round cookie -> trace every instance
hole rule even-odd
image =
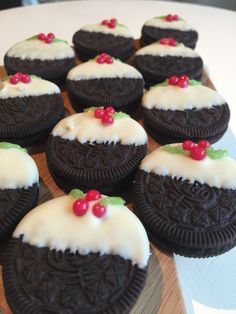
[[[32,145],[46,138],[53,127],[60,119],[64,117],[64,109],[63,100],[58,87],[53,83],[32,75],[30,76],[26,74],[16,73],[15,75],[7,77],[0,82],[0,139],[26,146]]]
[[[21,72],[29,74],[33,74],[39,76],[44,79],[52,81],[57,84],[63,83],[69,70],[75,66],[75,54],[73,50],[66,41],[56,38],[54,34],[50,33],[47,35],[41,33],[19,43],[17,43],[7,51],[4,57],[4,65],[8,74],[13,74],[17,72]]]
[[[31,211],[18,225],[6,250],[3,267],[3,277],[7,301],[14,313],[45,313],[49,311],[56,313],[105,313],[109,314],[116,313],[128,313],[143,289],[147,274],[147,269],[150,252],[149,243],[145,229],[136,216],[125,206],[122,199],[115,197],[107,197],[96,191],[96,199],[90,196],[86,212],[82,213],[78,211],[78,206],[81,196],[85,202],[86,196],[79,190],[74,190],[71,195],[62,196],[42,204]],[[100,204],[105,204],[105,211],[101,217],[94,208],[104,206]]]
[[[27,212],[37,205],[38,199],[38,186],[39,176],[37,167],[33,159],[27,154],[26,150],[15,144],[4,142],[0,142],[0,243],[8,239],[17,224]]]
[[[133,37],[128,28],[124,25],[119,23],[118,20],[114,18],[110,20],[103,20],[101,23],[85,25],[73,35],[73,42],[77,53],[80,60],[86,61],[104,52],[114,57],[122,60],[126,60],[133,54],[134,50],[134,41]]]
[[[212,143],[218,141],[224,134],[227,128],[230,116],[230,112],[229,107],[224,99],[214,90],[202,85],[199,81],[190,80],[186,77],[177,77],[175,76],[166,81],[151,88],[144,96],[142,102],[142,113],[146,128],[150,134],[158,143],[163,144],[179,142],[189,139],[195,142],[205,139]]]
[[[133,112],[140,108],[140,104],[143,93],[144,83],[142,76],[135,68],[118,60],[111,57],[104,53],[94,59],[79,65],[69,71],[67,78],[67,84],[68,94],[73,107],[78,113],[91,106],[109,106],[111,103],[118,111]]]
[[[153,18],[146,21],[142,28],[141,43],[143,46],[148,45],[161,39],[162,38],[167,38],[172,37],[179,42],[183,43],[184,45],[193,49],[195,48],[198,38],[198,34],[196,30],[188,23],[182,18],[175,14],[169,14],[165,16],[158,16]]]
[[[150,240],[159,247],[169,252],[191,257],[208,257],[224,253],[236,245],[236,216],[235,212],[236,194],[236,161],[227,156],[227,150],[217,150],[210,146],[208,142],[203,140],[196,144],[191,141],[186,141],[180,144],[165,145],[149,154],[142,162],[135,178],[133,190],[133,204],[135,212],[143,223],[148,233]]]
[[[57,184],[65,191],[69,191],[75,187],[79,187],[85,190],[92,188],[98,189],[104,193],[112,193],[115,191],[126,189],[131,182],[133,175],[139,164],[146,154],[147,146],[147,136],[141,125],[126,114],[119,112],[105,115],[109,117],[105,121],[96,117],[97,109],[92,108],[86,112],[72,115],[60,121],[54,128],[48,139],[46,149],[46,154],[49,171]]]
[[[166,79],[174,75],[179,76],[184,75],[188,75],[192,79],[200,79],[202,75],[203,66],[203,62],[199,54],[192,49],[185,46],[172,38],[163,38],[157,42],[140,49],[136,52],[133,60],[133,64],[142,74],[144,78],[146,86],[148,87],[164,81]]]

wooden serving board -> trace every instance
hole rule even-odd
[[[158,250],[154,245],[151,248],[152,253],[149,264],[147,281],[144,289],[142,293],[131,312],[133,314],[147,313],[150,314],[163,313],[161,314],[170,313],[180,314],[185,313],[184,305],[178,280],[174,260],[172,255],[167,255]],[[64,193],[54,182],[51,176],[50,176],[46,161],[44,150],[45,143],[29,148],[28,150],[38,166],[40,176],[39,199],[39,204],[50,199],[64,195]],[[2,270],[0,265],[0,314],[12,314],[5,297],[2,276]],[[65,107],[71,114],[75,113],[69,102],[66,91],[62,91]],[[149,138],[148,149],[151,151],[160,146],[151,138]],[[0,67],[0,77],[6,76],[6,73],[3,67]],[[130,208],[132,209],[132,204],[130,204]]]

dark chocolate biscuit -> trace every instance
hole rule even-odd
[[[175,76],[161,84],[159,84],[152,88],[144,95],[142,103],[142,111],[145,127],[150,135],[159,143],[163,144],[179,142],[189,139],[195,142],[206,139],[211,143],[215,142],[223,136],[227,129],[230,116],[229,106],[221,96],[214,90],[202,85],[197,81],[181,78]],[[179,83],[172,85],[175,80],[179,80]],[[180,83],[182,87],[177,85]]]
[[[190,157],[183,157],[183,161],[175,160],[175,152],[169,152],[173,157],[173,167],[183,166],[183,174],[181,178],[180,173],[172,173],[173,169],[170,169],[167,162],[160,162],[157,150],[155,156],[151,157],[156,159],[156,169],[161,172],[162,166],[166,166],[165,171],[168,175],[161,175],[147,169],[147,160],[143,163],[134,180],[133,193],[133,204],[135,212],[143,223],[148,233],[150,240],[159,247],[166,251],[190,257],[209,257],[224,253],[236,245],[236,212],[235,208],[236,200],[236,190],[232,188],[218,187],[205,183],[200,183],[202,173],[206,172],[204,164],[201,171],[201,165],[202,161],[192,161],[199,164],[198,173],[199,179],[192,182],[192,178],[186,178],[184,166],[189,172],[190,163],[185,159]],[[214,177],[221,176],[220,170],[213,173],[213,169],[221,168],[218,163],[218,158],[208,162],[210,176]],[[223,185],[227,180],[221,178],[214,181]],[[217,164],[211,169],[211,162]],[[170,161],[169,157],[163,155],[166,160]],[[235,172],[235,166],[229,170]],[[235,163],[231,159],[230,163]],[[219,152],[218,150],[215,157]]]
[[[71,194],[54,199],[42,204],[30,212],[18,225],[6,249],[3,264],[3,278],[7,300],[14,313],[22,313],[26,314],[33,313],[43,314],[56,313],[101,313],[118,314],[128,313],[140,294],[146,281],[148,261],[150,253],[149,242],[144,227],[134,214],[124,205],[124,201],[119,197],[112,197],[102,196],[99,191],[92,190],[85,194],[80,190],[73,190]],[[80,206],[81,197],[88,206],[86,211],[81,212]],[[124,218],[127,224],[121,223],[117,225],[117,220],[121,222]],[[105,208],[103,212],[95,209],[101,207]],[[131,237],[138,239],[136,244]]]
[[[31,80],[28,84],[18,83],[16,85],[12,85],[9,81],[11,78],[7,81],[3,82],[3,89],[0,88],[0,138],[1,140],[19,144],[25,146],[30,146],[46,138],[51,130],[58,121],[64,117],[64,107],[63,100],[58,87],[50,82],[45,81],[31,76]],[[21,84],[22,90],[15,93],[15,89],[19,84]],[[9,89],[9,95],[4,95],[5,88]],[[35,91],[30,91],[31,85],[35,85]],[[37,90],[39,83],[40,85],[41,90]]]
[[[109,124],[104,124],[102,118],[95,117],[95,108],[88,111],[70,116],[60,121],[54,128],[48,139],[46,149],[46,154],[49,171],[58,185],[67,192],[77,186],[85,190],[92,188],[96,188],[100,190],[104,193],[110,193],[116,190],[124,189],[129,185],[140,162],[146,154],[147,146],[147,137],[145,132],[141,125],[126,114],[119,112],[107,115],[114,121]]]
[[[180,17],[177,15],[167,14],[169,15],[163,16],[155,17],[149,20],[143,25],[142,29],[141,42],[143,46],[148,45],[163,38],[168,38],[172,37],[179,42],[183,43],[184,45],[193,49],[195,48],[198,38],[198,34],[196,30]]]

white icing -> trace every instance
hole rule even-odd
[[[210,108],[214,106],[225,104],[225,100],[214,90],[202,85],[193,86],[189,86],[186,88],[181,88],[176,86],[170,85],[166,86],[157,86],[150,89],[143,97],[142,102],[142,106],[148,109],[153,109],[151,108],[166,110],[178,110],[193,109]]]
[[[219,188],[236,189],[236,161],[231,158],[227,156],[217,160],[214,160],[207,157],[200,161],[196,161],[189,157],[184,155],[168,153],[162,147],[155,150],[151,153],[145,157],[140,166],[141,169],[147,172],[152,172],[159,175],[165,176],[169,176],[172,178],[182,178],[182,180],[189,180],[190,183],[197,181],[203,184],[208,184],[209,186]]]
[[[31,211],[25,216],[19,224],[14,232],[13,237],[19,237],[23,234],[23,241],[38,247],[46,247],[60,251],[64,251],[68,249],[74,252],[78,251],[81,254],[85,255],[89,253],[112,254],[117,254],[126,259],[131,260],[133,264],[137,264],[141,269],[147,266],[150,253],[149,248],[149,243],[145,229],[139,220],[126,206],[120,205],[108,205],[106,216],[102,218],[95,217],[92,212],[92,207],[97,201],[90,202],[88,212],[83,216],[77,216],[73,213],[72,206],[75,199],[69,195],[54,199],[42,204]]]
[[[25,152],[21,150],[14,148],[10,148],[6,149],[0,148],[0,189],[13,189],[30,187],[39,180],[39,176],[37,167],[33,159]]]
[[[161,56],[159,57],[166,56],[173,56],[190,57],[194,58],[195,57],[199,57],[198,53],[192,49],[181,44],[177,46],[172,46],[160,44],[161,43],[157,42],[150,45],[146,46],[142,48],[136,52],[136,55],[146,55]]]
[[[19,58],[23,60],[27,59],[32,60],[36,59],[45,60],[58,60],[68,58],[73,58],[75,55],[73,50],[68,44],[61,42],[52,43],[48,44],[43,41],[36,39],[30,39],[32,40],[27,40],[17,43],[7,51],[7,56],[12,57]]]
[[[111,64],[107,64],[105,63],[101,64],[97,63],[95,59],[93,59],[81,64],[77,66],[70,70],[68,74],[67,79],[72,80],[85,80],[89,79],[110,78],[142,78],[142,76],[140,72],[133,67],[118,60],[113,59],[113,63]]]
[[[101,120],[94,117],[94,111],[91,110],[86,112],[72,115],[69,116],[60,121],[54,128],[52,132],[52,136],[59,136],[64,139],[73,140],[77,139],[80,143],[84,143],[88,142],[91,143],[95,142],[100,143],[115,143],[119,142],[124,145],[144,145],[147,141],[147,135],[142,126],[136,121],[129,117],[114,120],[114,123],[108,126],[104,126],[101,121]]]
[[[160,18],[156,17],[149,20],[143,25],[148,26],[150,26],[165,29],[174,29],[182,31],[186,31],[195,30],[192,26],[185,21],[183,20],[173,21],[169,22],[162,18]]]
[[[44,80],[40,78],[36,78],[31,76],[31,82],[29,83],[24,83],[20,82],[16,84],[15,85],[10,83],[9,80],[4,81],[0,83],[0,99],[2,99],[18,97],[37,96],[49,94],[49,95],[54,94],[59,94],[60,90],[57,85],[51,82]]]
[[[100,24],[90,24],[82,27],[81,30],[91,32],[95,32],[107,34],[111,34],[115,36],[121,36],[129,38],[131,38],[133,37],[128,28],[123,26],[116,25],[116,27],[114,28],[110,28],[104,25]]]

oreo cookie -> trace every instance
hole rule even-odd
[[[53,83],[34,76],[20,73],[17,73],[12,76],[6,77],[0,84],[0,140],[16,143],[25,146],[30,146],[46,138],[53,127],[60,119],[64,117],[64,110],[63,99],[60,93],[60,89]]]
[[[146,154],[147,146],[147,136],[141,125],[126,114],[119,112],[115,112],[114,108],[109,107],[105,110],[100,108],[96,109],[92,108],[86,112],[72,115],[60,121],[54,128],[47,141],[46,152],[47,162],[49,170],[57,185],[67,192],[75,187],[79,187],[84,190],[94,188],[98,189],[104,193],[112,193],[115,191],[123,190],[128,187],[139,164]]]
[[[164,82],[153,87],[144,95],[142,103],[142,112],[146,130],[158,143],[163,144],[179,142],[189,139],[196,142],[206,138],[211,144],[217,141],[223,136],[227,129],[230,116],[229,106],[221,96],[214,90],[202,85],[199,81],[191,80],[186,76],[180,77],[174,76]]]
[[[124,25],[119,23],[118,20],[114,18],[110,20],[103,20],[101,23],[85,25],[73,35],[73,39],[72,40],[75,47],[76,52],[80,60],[86,61],[104,52],[114,57],[122,60],[126,60],[133,54],[134,50],[134,40],[128,28]]]
[[[27,212],[37,205],[38,199],[38,186],[39,176],[37,167],[33,159],[27,154],[26,150],[15,144],[4,142],[0,142],[0,244],[6,241],[11,235],[11,233],[19,222]]]
[[[128,313],[137,299],[143,288],[146,280],[148,261],[150,253],[149,242],[144,227],[138,219],[124,204],[121,198],[101,196],[98,191],[92,191],[88,202],[86,197],[80,190],[74,190],[71,195],[63,196],[49,201],[35,208],[18,225],[6,249],[3,266],[3,278],[6,297],[9,305],[14,313],[87,313]],[[87,205],[86,211],[80,211],[81,197]],[[102,215],[96,209],[100,207],[105,208]],[[91,195],[96,197],[91,199]]]
[[[236,161],[227,156],[227,150],[217,150],[210,146],[209,142],[203,140],[196,144],[191,141],[186,141],[181,144],[166,145],[154,151],[143,160],[135,178],[133,190],[133,204],[135,212],[143,223],[152,242],[160,248],[166,251],[190,257],[209,257],[224,253],[236,245],[236,212],[235,208],[236,198],[236,186],[235,182],[236,170]]]
[[[75,54],[73,50],[66,41],[56,38],[54,34],[50,33],[47,35],[41,33],[24,41],[17,43],[8,50],[4,57],[4,65],[8,74],[10,75],[20,72],[37,75],[44,79],[49,80],[57,84],[62,84],[65,80],[67,74],[70,69],[75,66]]]
[[[75,67],[68,73],[67,80],[67,88],[70,101],[75,111],[80,112],[89,107],[94,106],[109,106],[111,103],[117,111],[132,112],[137,112],[140,108],[140,104],[143,93],[144,83],[142,76],[135,68],[118,60],[111,57],[104,53],[93,59],[88,61]]]
[[[178,42],[172,38],[163,38],[157,42],[140,49],[136,52],[133,60],[133,64],[142,74],[144,78],[146,86],[148,87],[164,81],[166,79],[174,75],[179,76],[184,75],[188,75],[192,79],[199,80],[202,75],[203,66],[203,62],[201,58],[198,53],[191,49]]]
[[[193,49],[195,48],[198,38],[198,34],[196,30],[188,23],[182,18],[175,14],[169,14],[165,16],[158,16],[153,18],[146,21],[142,28],[141,43],[143,46],[148,45],[157,41],[163,38],[167,38],[172,37],[179,42],[183,43],[184,45]]]

